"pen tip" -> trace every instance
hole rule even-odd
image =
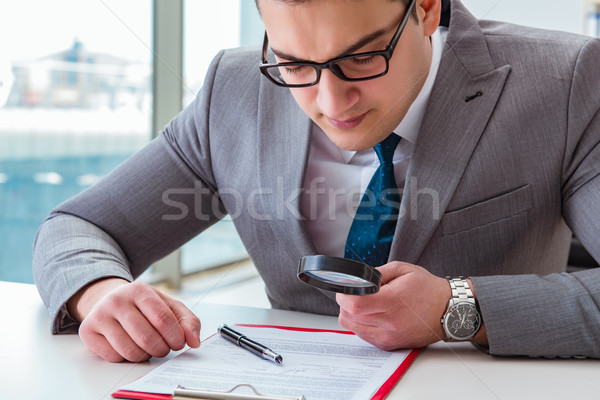
[[[283,359],[281,355],[280,357],[279,354],[275,359],[275,360],[278,364],[282,364],[283,363]]]

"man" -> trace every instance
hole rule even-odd
[[[477,20],[456,0],[452,2],[449,28],[440,27],[440,0],[301,1],[261,0],[257,2],[267,31],[260,76],[256,50],[231,50],[217,55],[197,100],[168,124],[161,136],[92,188],[58,207],[41,227],[36,241],[34,268],[37,284],[53,318],[53,332],[76,332],[91,351],[110,361],[141,361],[187,345],[198,346],[199,320],[184,306],[147,285],[129,282],[154,262],[214,223],[223,213],[230,213],[275,307],[339,316],[340,324],[382,349],[424,346],[442,339],[469,340],[498,355],[600,357],[600,270],[564,273],[572,231],[598,261],[600,255],[600,102],[600,43],[590,38]],[[295,278],[298,259],[313,254],[343,256],[350,246],[358,203],[346,208],[352,193],[366,192],[377,165],[389,165],[373,147],[393,137],[393,173],[402,198],[384,261],[377,265],[383,284],[379,293],[366,296],[337,295],[309,286]],[[448,308],[453,301],[464,308]],[[379,252],[384,244],[372,244]]]

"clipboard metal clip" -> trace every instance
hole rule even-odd
[[[305,396],[301,395],[297,397],[266,395],[260,394],[251,384],[239,384],[228,391],[217,391],[183,387],[179,385],[174,389],[173,400],[205,399],[206,400],[305,400]],[[251,394],[233,393],[233,392],[242,387],[246,387],[251,389],[256,394]]]

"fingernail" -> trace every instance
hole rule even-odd
[[[194,329],[193,332],[194,337],[197,338],[198,338],[198,346],[196,347],[199,347],[201,343],[200,336],[200,331],[198,329]]]

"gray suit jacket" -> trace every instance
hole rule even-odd
[[[600,254],[600,42],[586,37],[538,30],[489,21],[477,21],[458,1],[454,1],[446,47],[409,169],[390,259],[419,264],[438,276],[472,276],[490,341],[490,353],[502,355],[562,356],[581,355],[600,358],[600,270],[564,273],[572,230],[598,261]],[[259,51],[239,49],[220,53],[215,59],[197,100],[170,122],[159,137],[93,187],[58,207],[42,226],[37,238],[34,260],[36,283],[54,319],[53,332],[72,332],[77,328],[63,303],[84,284],[105,276],[136,277],[155,261],[180,246],[229,212],[237,229],[265,284],[274,307],[335,315],[339,312],[333,295],[308,286],[295,278],[299,258],[316,252],[300,215],[299,196],[310,143],[310,122],[287,91],[268,82],[258,72]]]

